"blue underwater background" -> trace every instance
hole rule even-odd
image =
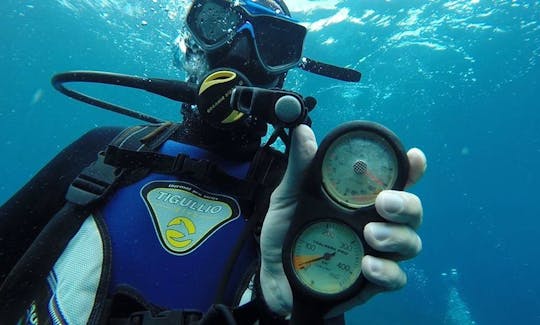
[[[288,0],[291,10],[309,29],[304,54],[318,60],[361,70],[364,78],[357,84],[345,83],[298,71],[289,73],[286,88],[318,98],[318,106],[312,115],[319,140],[335,126],[348,120],[366,119],[382,123],[398,134],[407,147],[418,146],[428,156],[428,169],[424,178],[410,190],[422,198],[425,217],[420,233],[425,247],[421,255],[403,265],[410,283],[402,290],[377,296],[372,301],[349,312],[347,317],[350,324],[540,324],[540,219],[538,191],[540,158],[540,84],[540,1],[530,0],[385,0],[330,0],[324,1]],[[50,78],[55,73],[77,69],[99,70],[153,77],[184,79],[185,73],[173,65],[172,52],[189,1],[143,0],[3,0],[0,6],[0,137],[0,202],[4,202],[62,148],[93,127],[107,125],[133,125],[141,122],[82,104],[63,96],[51,87]],[[85,88],[93,94],[165,119],[179,120],[179,104],[140,92],[104,86]]]

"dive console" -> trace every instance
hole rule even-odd
[[[353,121],[342,125],[331,132],[322,142],[304,177],[296,211],[284,243],[282,258],[285,271],[293,292],[293,301],[292,324],[323,324],[325,315],[333,308],[359,294],[366,282],[362,275],[361,260],[364,255],[384,256],[383,254],[374,250],[367,245],[363,235],[364,226],[371,221],[383,221],[375,209],[375,199],[381,191],[391,189],[402,190],[406,184],[409,168],[407,156],[399,140],[391,131],[376,123],[364,121]]]

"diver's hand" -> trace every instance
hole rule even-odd
[[[366,255],[362,260],[362,272],[370,282],[358,297],[334,310],[331,314],[338,314],[366,301],[379,292],[398,289],[406,285],[406,277],[396,261],[412,258],[417,255],[421,249],[421,241],[414,230],[422,223],[422,208],[420,200],[414,194],[398,191],[382,191],[376,199],[376,208],[380,215],[393,223],[369,223],[364,230],[364,235],[368,244],[377,250],[395,254],[395,259],[384,259]],[[316,153],[317,146],[314,134],[308,126],[300,125],[293,131],[288,167],[281,183],[272,194],[269,208],[263,226],[261,236],[261,264],[260,279],[263,295],[269,308],[278,314],[285,315],[290,313],[292,306],[292,293],[282,265],[282,245],[296,208],[298,194],[304,172]],[[411,149],[408,153],[410,164],[409,184],[416,182],[424,173],[426,166],[425,155],[418,149]]]
[[[376,199],[375,206],[379,215],[393,223],[371,222],[364,227],[364,236],[368,244],[377,251],[390,253],[394,258],[387,259],[366,255],[362,260],[362,273],[369,281],[365,287],[358,296],[342,304],[331,311],[329,315],[337,315],[365,302],[378,293],[385,291],[397,290],[405,286],[407,279],[406,275],[397,263],[397,261],[410,259],[416,256],[422,249],[422,241],[415,231],[422,223],[423,211],[420,199],[415,195],[407,192],[387,190],[380,192]],[[421,150],[414,148],[407,152],[410,165],[409,178],[406,186],[410,186],[420,179],[424,173],[427,166],[425,156]]]

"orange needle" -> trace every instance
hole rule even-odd
[[[376,183],[383,189],[385,188],[385,186],[383,182],[369,171],[370,170],[366,170],[365,173],[372,181]]]
[[[320,256],[306,255],[302,255],[304,256],[295,256],[294,259],[294,265],[296,269],[302,269],[306,267],[306,265],[310,264],[316,261],[320,260],[324,258],[324,255]]]
[[[335,251],[334,253],[325,253],[324,255],[320,256],[309,255],[297,256],[294,257],[294,265],[296,269],[302,269],[312,263],[323,259],[328,260],[333,256],[335,255]]]

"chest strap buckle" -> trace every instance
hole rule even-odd
[[[192,310],[166,310],[156,315],[152,315],[150,311],[144,311],[138,312],[131,314],[128,320],[127,324],[134,325],[186,325],[193,324],[198,321],[202,318],[202,313],[198,311]]]
[[[175,159],[172,168],[172,173],[179,175],[187,175],[203,181],[208,181],[210,177],[216,168],[216,164],[207,160],[201,159],[192,159],[187,155],[183,154],[179,154]]]
[[[105,153],[99,152],[97,160],[83,170],[71,184],[66,195],[66,200],[80,206],[86,206],[99,200],[109,193],[112,187],[121,176],[123,172],[122,168],[109,165],[104,162]]]

